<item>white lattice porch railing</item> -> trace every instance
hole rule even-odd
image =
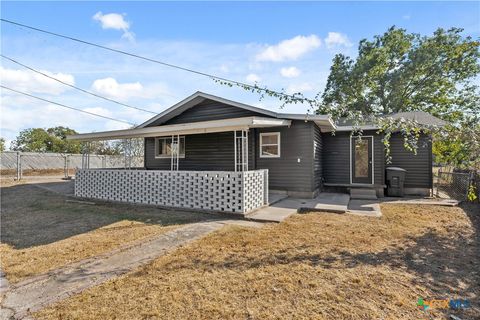
[[[240,172],[218,171],[174,171],[152,170],[114,170],[92,169],[82,169],[77,171],[75,179],[75,193],[77,197],[98,199],[155,205],[165,207],[173,207],[245,214],[268,203],[268,170],[256,170]]]

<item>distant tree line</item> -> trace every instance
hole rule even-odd
[[[73,135],[78,133],[76,131],[67,127],[59,126],[46,129],[42,128],[31,128],[22,130],[12,142],[9,150],[27,152],[40,152],[63,153],[68,153],[77,154],[81,153],[84,146],[83,142],[68,140],[66,139],[67,135]],[[90,153],[102,155],[119,155],[124,153],[125,147],[125,141],[115,140],[117,141],[94,141],[90,143]],[[143,139],[132,139],[131,144],[132,156],[143,156]],[[0,138],[0,152],[5,151],[6,147],[4,138]]]

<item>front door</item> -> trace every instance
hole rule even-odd
[[[373,137],[362,137],[360,141],[357,137],[352,137],[351,144],[352,148],[351,153],[351,170],[352,178],[351,176],[352,183],[359,183],[372,184],[372,147]]]

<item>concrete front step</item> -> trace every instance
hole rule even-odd
[[[353,199],[373,200],[377,199],[376,193],[375,189],[359,188],[351,188],[350,191],[350,198]]]

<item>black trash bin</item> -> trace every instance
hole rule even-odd
[[[387,196],[404,197],[404,183],[407,170],[397,167],[386,167]]]

